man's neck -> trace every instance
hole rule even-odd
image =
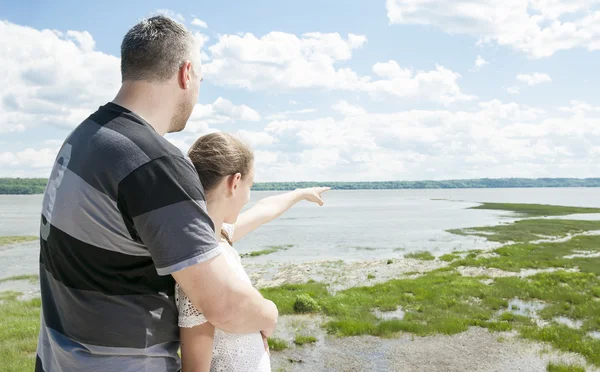
[[[143,81],[125,81],[114,100],[112,102],[129,110],[140,116],[152,126],[159,135],[164,136],[169,130],[172,116],[172,112],[170,103],[166,97],[164,86]]]

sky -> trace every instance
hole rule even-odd
[[[185,153],[198,136],[215,131],[232,132],[252,145],[255,152],[256,181],[349,181],[426,180],[516,177],[600,177],[600,73],[600,0],[425,0],[237,1],[105,1],[98,3],[75,1],[40,1],[0,2],[0,177],[47,177],[63,139],[87,116],[114,97],[120,86],[120,43],[128,29],[143,18],[164,13],[181,22],[196,35],[202,50],[202,83],[199,100],[184,132],[166,136]]]

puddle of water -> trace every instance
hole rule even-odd
[[[537,312],[541,310],[546,307],[546,304],[540,302],[534,301],[524,301],[520,299],[516,298],[509,301],[508,310],[514,314],[529,317],[538,318]]]
[[[591,331],[593,332],[588,332],[588,335],[593,338],[598,339],[600,339],[600,331]]]
[[[600,252],[586,251],[574,251],[577,253],[570,255],[562,257],[566,259],[581,258],[591,258],[600,257]]]
[[[557,317],[553,319],[557,323],[565,325],[570,328],[575,329],[579,329],[583,325],[583,321],[579,320],[576,320],[561,316],[562,317]]]
[[[401,320],[403,319],[405,315],[405,311],[400,307],[393,311],[380,311],[379,309],[375,309],[374,314],[378,319],[386,321],[387,320]]]

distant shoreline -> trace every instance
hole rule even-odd
[[[367,182],[274,182],[255,183],[253,190],[257,191],[285,191],[308,187],[321,186],[328,186],[335,190],[389,190],[412,189],[470,189],[493,188],[591,188],[600,187],[600,178],[539,178],[535,179],[521,178],[485,178],[481,179],[448,180],[434,181],[389,181]],[[48,179],[41,178],[0,178],[0,195],[28,195],[43,194]]]

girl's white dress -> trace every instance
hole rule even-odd
[[[269,356],[265,349],[261,333],[239,335],[227,333],[215,328],[213,351],[213,356],[211,364],[211,372],[216,371],[222,372],[241,371],[246,372],[251,371],[264,372],[271,371]],[[190,328],[207,322],[206,318],[194,307],[179,285],[176,285],[176,302],[179,313],[179,327]],[[221,241],[223,253],[239,278],[250,283],[250,279],[242,266],[240,257],[236,250],[226,241]],[[233,225],[224,224],[223,229],[229,237],[233,237]]]

